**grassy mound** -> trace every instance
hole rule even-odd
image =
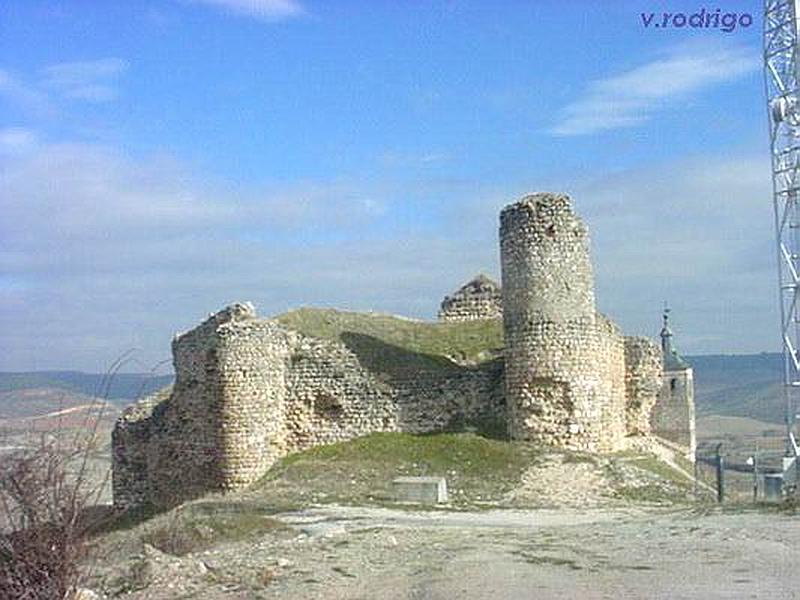
[[[455,323],[413,321],[390,315],[348,312],[329,309],[301,308],[276,317],[277,321],[287,327],[309,336],[342,342],[359,357],[363,364],[375,372],[393,374],[415,370],[429,370],[456,367],[454,360],[460,363],[478,363],[498,357],[503,347],[502,323],[498,320],[490,320]]]
[[[384,504],[391,501],[391,482],[394,477],[407,475],[416,476],[433,475],[446,477],[451,498],[455,505],[465,507],[488,502],[496,502],[520,480],[521,475],[538,457],[539,449],[531,444],[506,442],[484,438],[470,433],[419,435],[403,433],[377,433],[354,440],[315,448],[285,457],[258,483],[256,491],[261,497],[277,506],[303,505],[312,502],[333,502],[345,504]]]
[[[393,505],[391,482],[397,476],[442,476],[446,478],[452,506],[465,509],[492,506],[523,507],[546,506],[585,506],[623,502],[670,504],[690,500],[691,483],[685,476],[649,453],[630,451],[609,455],[598,455],[572,452],[527,442],[493,440],[470,433],[448,433],[425,435],[402,433],[377,433],[337,444],[318,447],[283,457],[247,495],[274,511],[293,509],[317,503],[332,503],[354,505]]]

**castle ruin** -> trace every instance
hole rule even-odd
[[[474,364],[445,363],[405,359],[401,347],[378,348],[385,361],[376,361],[374,339],[367,354],[364,336],[354,333],[341,342],[307,336],[270,319],[258,319],[251,304],[235,304],[211,316],[196,328],[174,338],[172,348],[176,376],[175,385],[126,409],[112,432],[114,504],[119,507],[173,504],[207,492],[240,489],[258,480],[282,455],[379,431],[433,432],[458,430],[491,422],[501,423],[511,439],[530,440],[572,450],[607,452],[623,449],[631,436],[663,436],[688,456],[693,456],[694,415],[690,370],[675,370],[668,353],[647,337],[624,337],[614,323],[596,311],[587,230],[565,195],[540,193],[528,196],[502,210],[500,221],[502,292],[487,277],[477,278],[443,301],[439,327],[451,327],[451,322],[503,318],[504,356]],[[661,385],[666,371],[670,393]]]
[[[466,321],[484,319],[493,319],[502,318],[502,295],[500,287],[486,275],[480,274],[461,287],[451,295],[445,297],[441,305],[438,317],[440,321]]]

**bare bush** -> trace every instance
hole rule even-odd
[[[0,538],[0,597],[37,600],[68,598],[77,585],[78,566],[85,553],[86,541],[86,523],[82,519],[82,512],[89,500],[83,491],[81,478],[70,472],[70,463],[77,458],[72,451],[66,452],[58,447],[58,442],[44,434],[33,449],[15,452],[0,463],[0,505],[7,529]]]
[[[110,474],[108,467],[99,478],[92,471],[90,462],[98,450],[98,429],[104,414],[111,384],[115,375],[129,360],[126,354],[111,366],[95,396],[97,400],[91,410],[87,411],[82,422],[68,432],[60,421],[52,431],[39,433],[30,447],[17,450],[0,457],[0,598],[27,600],[63,600],[72,598],[77,594],[82,562],[87,556],[90,534],[110,516],[110,512],[99,504]]]

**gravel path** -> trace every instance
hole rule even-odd
[[[800,543],[800,518],[758,513],[697,515],[690,512],[583,510],[493,511],[478,513],[408,513],[393,511],[327,507],[284,517],[311,536],[358,537],[359,528],[378,527],[373,538],[395,540],[389,569],[376,568],[370,555],[359,558],[359,549],[330,555],[323,553],[315,560],[317,573],[341,563],[352,576],[325,581],[324,589],[310,585],[305,592],[309,598],[423,598],[427,599],[516,598],[800,598],[800,572],[797,568]],[[288,580],[287,588],[274,587],[274,598],[303,592]],[[311,519],[304,523],[297,518]]]
[[[602,599],[637,598],[800,598],[800,552],[800,518],[762,512],[701,514],[697,511],[635,508],[619,509],[490,510],[481,512],[405,511],[388,509],[327,506],[278,515],[279,520],[295,529],[295,534],[229,544],[179,559],[148,548],[146,555],[151,584],[120,596],[133,599],[210,598],[397,599],[452,600],[523,598],[549,599],[562,598]]]

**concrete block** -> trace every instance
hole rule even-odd
[[[768,502],[780,502],[782,499],[783,477],[781,474],[765,474],[764,479],[764,499]]]
[[[417,477],[407,476],[395,478],[392,482],[392,486],[395,500],[402,502],[411,502],[431,504],[444,503],[448,501],[446,481],[444,477],[428,476]]]

